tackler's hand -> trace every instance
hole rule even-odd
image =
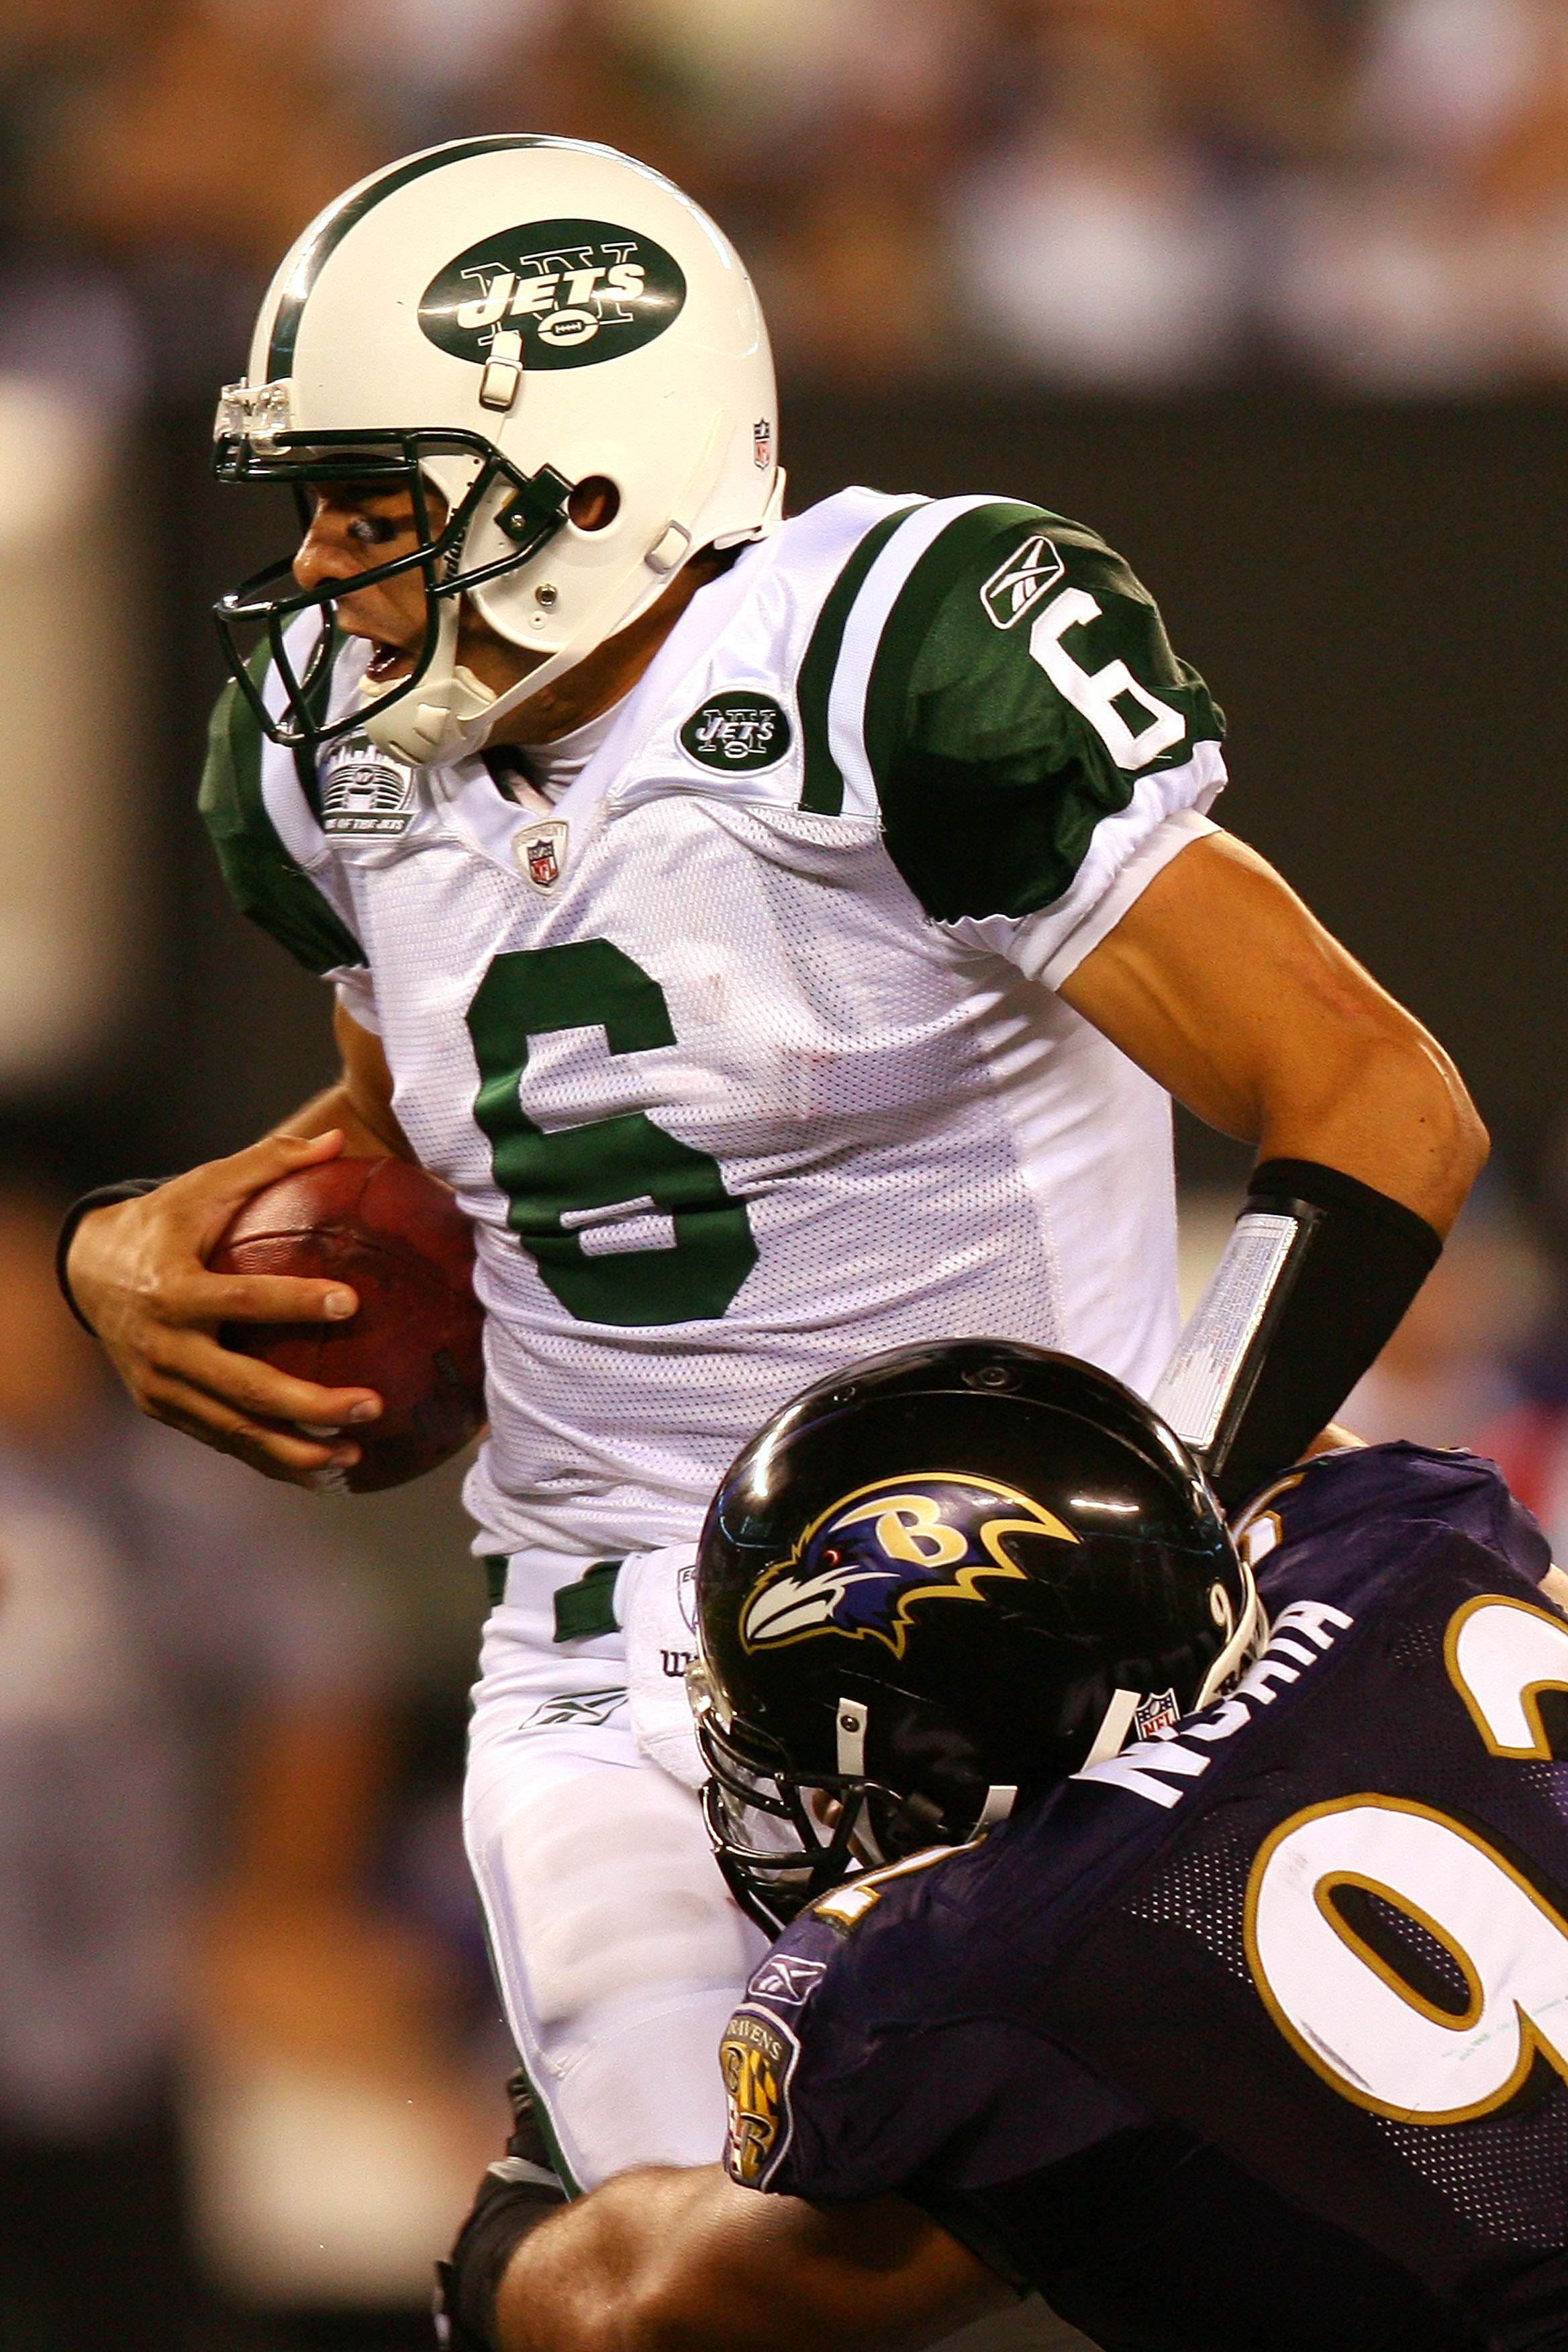
[[[380,1414],[381,1400],[366,1389],[331,1390],[293,1378],[219,1344],[219,1329],[232,1323],[304,1323],[347,1318],[356,1311],[356,1295],[341,1282],[279,1276],[218,1276],[205,1263],[242,1202],[274,1180],[332,1157],[342,1149],[343,1134],[335,1129],[314,1137],[276,1134],[236,1155],[201,1166],[143,1196],[95,1209],[83,1217],[72,1240],[66,1271],[72,1295],[141,1410],[278,1479],[306,1486],[359,1461],[359,1448],[341,1433]]]

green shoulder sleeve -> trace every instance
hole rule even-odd
[[[226,884],[237,907],[311,971],[319,974],[341,966],[364,966],[364,951],[309,876],[289,857],[267,810],[261,785],[262,732],[247,701],[232,679],[218,698],[210,723],[208,752],[197,803],[211,836]],[[263,655],[251,668],[258,682],[266,660]]]
[[[1142,781],[1173,771],[1168,787],[1147,793],[1152,819],[1193,802],[1215,777],[1218,759],[1194,760],[1199,744],[1218,745],[1225,722],[1198,674],[1173,654],[1152,599],[1122,562],[1091,530],[1040,509],[991,504],[960,516],[918,562],[890,612],[871,666],[864,739],[879,794],[888,849],[928,913],[940,919],[1029,914],[1060,900],[1079,872],[1098,824],[1126,809]]]

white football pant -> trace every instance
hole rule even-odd
[[[695,1793],[641,1754],[631,1734],[625,1636],[619,1632],[557,1643],[553,1595],[590,1564],[529,1551],[510,1561],[505,1599],[492,1611],[484,1633],[470,1740],[464,1826],[510,2027],[573,2184],[584,2192],[616,2173],[647,2164],[700,2165],[721,2159],[726,2111],[717,2054],[721,2032],[767,1941],[733,1904],[711,1854]]]

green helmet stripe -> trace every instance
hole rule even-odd
[[[482,136],[453,142],[413,157],[394,167],[342,202],[323,218],[295,266],[279,304],[270,336],[267,371],[268,382],[291,373],[299,326],[303,309],[327,260],[351,229],[384,198],[416,179],[451,162],[483,153],[519,149],[581,143],[531,134],[514,133]]]

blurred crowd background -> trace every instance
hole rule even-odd
[[[607,140],[669,170],[731,229],[763,288],[786,387],[782,437],[798,506],[841,485],[1004,492],[1084,516],[1126,551],[1231,715],[1235,785],[1222,811],[1458,1053],[1500,1149],[1447,1256],[1345,1416],[1364,1433],[1494,1450],[1568,1555],[1568,0],[8,0],[0,13],[0,2352],[285,2352],[424,2345],[426,2271],[501,2134],[507,2054],[457,1827],[466,1695],[484,1601],[449,1473],[385,1497],[334,1505],[268,1486],[131,1415],[53,1294],[48,1251],[60,1202],[89,1183],[234,1150],[323,1081],[329,1059],[322,992],[228,910],[191,808],[205,715],[222,677],[205,606],[286,543],[287,507],[212,485],[205,460],[214,393],[241,369],[254,305],[282,249],[343,185],[398,152],[464,132],[523,128]],[[1225,1237],[1247,1155],[1183,1125],[1184,1260],[1189,1302]]]
[[[507,122],[605,140],[672,171],[731,227],[756,269],[792,370],[825,382],[915,383],[994,376],[1145,388],[1281,375],[1394,393],[1555,383],[1568,372],[1568,16],[1559,0],[10,0],[0,33],[0,197],[20,312],[59,365],[107,394],[206,377],[219,351],[237,352],[256,291],[290,236],[342,184],[405,149]]]

